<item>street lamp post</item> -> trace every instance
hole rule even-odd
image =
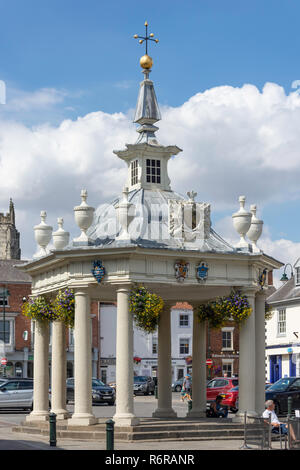
[[[280,280],[280,281],[285,282],[289,280],[288,275],[287,277],[286,270],[287,266],[290,266],[291,270],[291,276],[292,278],[294,274],[293,272],[293,268],[291,264],[290,263],[286,263],[284,267],[284,271],[282,276]]]
[[[6,334],[5,325],[5,315],[6,311],[5,310],[5,306],[6,300],[9,295],[9,292],[5,286],[4,286],[0,292],[0,298],[2,298],[3,306],[3,336],[4,354],[4,358],[5,356],[5,338]],[[6,366],[7,365],[3,365],[4,371],[3,375],[5,378],[6,374],[6,370],[5,372]]]

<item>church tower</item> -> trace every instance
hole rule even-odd
[[[4,260],[15,259],[21,259],[20,240],[20,235],[15,225],[15,215],[14,204],[10,198],[9,211],[6,215],[4,213],[0,213],[0,259]]]

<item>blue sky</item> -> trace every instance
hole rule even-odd
[[[153,75],[157,80],[157,90],[161,103],[176,106],[180,105],[195,93],[219,85],[241,86],[245,83],[252,83],[260,88],[268,81],[274,81],[289,91],[293,80],[300,78],[299,63],[299,29],[300,3],[293,0],[242,1],[238,0],[171,0],[153,1],[149,4],[134,0],[125,1],[79,0],[12,0],[0,2],[2,22],[0,32],[0,77],[12,86],[28,91],[46,87],[69,90],[73,106],[80,114],[101,109],[107,112],[125,111],[136,102],[136,84],[140,81],[138,59],[143,49],[133,38],[134,33],[144,33],[144,20],[148,20],[150,27],[160,40],[159,45],[151,45],[150,53],[154,59]]]
[[[242,167],[237,154],[245,152],[243,164],[250,172],[245,191],[259,206],[266,227],[271,254],[286,262],[293,262],[300,244],[300,223],[295,216],[300,207],[300,192],[297,188],[299,149],[297,141],[300,123],[300,100],[291,84],[300,79],[299,36],[300,3],[293,0],[225,0],[163,0],[150,2],[113,0],[109,2],[100,0],[0,0],[1,27],[0,32],[0,79],[7,84],[7,105],[0,105],[0,161],[7,161],[7,175],[13,159],[19,160],[15,165],[16,178],[0,192],[1,211],[5,211],[9,197],[14,197],[19,218],[19,227],[23,232],[24,253],[29,256],[32,245],[28,240],[33,234],[26,228],[38,222],[40,205],[50,199],[46,189],[39,194],[30,192],[29,175],[36,170],[41,187],[49,189],[39,168],[39,159],[43,154],[43,148],[36,154],[30,140],[45,138],[45,128],[39,135],[35,127],[48,126],[47,142],[58,142],[57,131],[61,123],[71,121],[74,128],[89,120],[103,132],[103,141],[109,136],[111,149],[120,146],[118,138],[125,139],[127,122],[115,120],[114,113],[122,113],[130,119],[136,101],[139,83],[142,79],[139,58],[145,50],[132,35],[144,33],[145,19],[160,43],[150,45],[150,55],[155,59],[152,74],[158,99],[167,123],[162,125],[162,137],[180,145],[185,142],[186,157],[191,165],[195,158],[199,165],[199,182],[195,177],[192,183],[201,186],[203,163],[209,156],[214,140],[209,137],[212,131],[218,133],[214,126],[227,121],[227,112],[230,113],[231,130],[237,130],[229,144],[227,158],[236,151],[237,155],[229,164],[231,173],[238,171],[233,183],[224,179],[224,198],[221,191],[214,192],[214,168],[211,167],[205,192],[197,191],[201,199],[211,198],[214,205],[213,221],[223,223],[237,208],[238,197],[243,188],[238,173]],[[209,124],[203,135],[204,142],[197,139],[190,150],[188,137],[182,138],[184,123],[177,121],[179,131],[171,134],[173,127],[168,124],[175,112],[178,121],[184,114],[185,122],[192,121],[198,111],[204,129],[206,122],[201,119],[206,111]],[[78,192],[79,184],[88,185],[90,176],[88,170],[70,189],[70,208],[75,204],[73,189]],[[247,119],[237,112],[237,99],[249,104]],[[53,165],[53,156],[48,155],[46,145],[44,165],[57,174],[58,168]],[[181,177],[179,165],[174,173],[179,179],[179,190],[186,186],[190,175]],[[108,190],[99,193],[94,204],[113,197]],[[259,124],[255,132],[246,136],[243,126],[256,127],[257,119]],[[272,132],[274,136],[262,150],[259,146]],[[290,244],[285,253],[281,250],[283,237]],[[287,151],[287,170],[280,166]],[[264,160],[257,159],[256,150],[267,155]],[[221,139],[229,133],[225,127],[219,134]],[[206,103],[199,112],[203,102],[196,99],[200,93]],[[252,136],[258,136],[257,144],[251,147]],[[256,105],[259,110],[253,121],[253,109]],[[225,152],[220,161],[226,170]],[[20,140],[20,149],[14,148],[15,140]],[[109,161],[99,155],[94,161]],[[184,135],[191,136],[194,131],[189,128]],[[107,163],[108,171],[113,171],[112,162]],[[277,250],[272,250],[271,242],[277,243]],[[80,127],[85,144],[87,135]],[[254,87],[258,89],[259,97],[255,98]],[[273,83],[274,87],[265,88],[266,83]],[[28,168],[28,172],[21,170],[22,164]],[[96,191],[92,187],[91,195],[96,197]],[[25,139],[16,139],[17,132]],[[60,201],[53,196],[53,205]],[[218,108],[219,98],[224,105]],[[282,134],[278,142],[278,128]],[[90,141],[84,148],[91,149]],[[273,151],[276,164],[272,165]],[[54,217],[53,207],[48,212]]]

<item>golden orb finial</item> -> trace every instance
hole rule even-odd
[[[151,57],[147,54],[146,54],[140,58],[140,64],[143,69],[150,69],[152,67],[153,63],[153,61]]]

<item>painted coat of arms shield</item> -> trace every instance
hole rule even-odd
[[[93,264],[93,269],[91,270],[93,275],[99,284],[102,281],[106,273],[105,271],[105,267],[102,265],[102,261],[98,260],[95,260]]]
[[[201,261],[196,268],[196,275],[198,280],[201,281],[206,280],[208,276],[208,264],[206,263],[207,262]]]
[[[182,282],[187,278],[189,269],[189,263],[181,261],[176,263],[175,264],[175,276],[178,281]]]

